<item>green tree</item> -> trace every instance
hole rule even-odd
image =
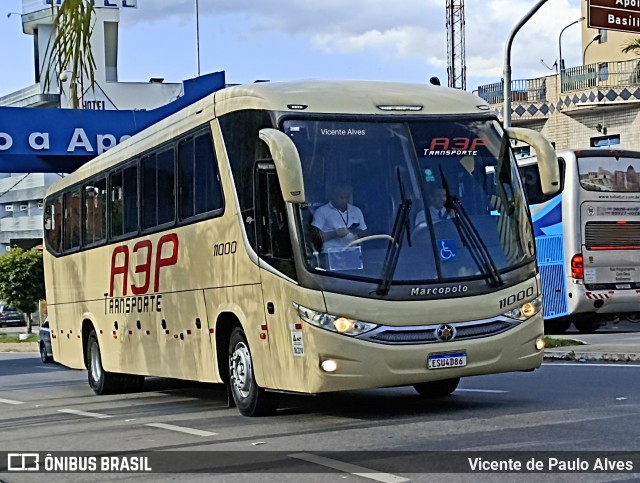
[[[622,53],[632,53],[638,55],[640,55],[640,37],[636,37],[629,40],[624,44],[622,49],[621,50]]]
[[[36,311],[39,301],[45,298],[44,272],[42,252],[36,248],[26,251],[18,247],[14,247],[0,257],[0,299],[9,305],[14,307],[25,315],[28,333],[32,333],[32,313]]]
[[[91,38],[93,31],[93,18],[94,8],[93,3],[86,0],[65,0],[60,7],[55,7],[52,2],[52,14],[54,15],[53,30],[56,37],[52,37],[47,47],[48,59],[44,74],[44,83],[45,89],[50,86],[52,76],[57,76],[66,71],[70,70],[70,91],[69,95],[73,108],[79,108],[84,86],[82,81],[78,82],[78,79],[87,79],[88,87],[93,88],[95,84],[95,72],[96,66],[91,47]]]

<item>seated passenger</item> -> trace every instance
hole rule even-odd
[[[447,219],[453,218],[453,214],[445,207],[446,197],[446,192],[444,188],[438,186],[438,187],[433,188],[429,191],[427,200],[429,205],[429,209],[432,221],[435,224]],[[426,223],[425,210],[421,210],[416,214],[415,225],[418,225]]]

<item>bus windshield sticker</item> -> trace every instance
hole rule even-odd
[[[359,270],[363,269],[363,264],[361,254],[361,247],[349,247],[351,248],[329,249],[327,251],[329,264],[329,268],[331,271],[340,270],[340,271],[347,270]]]
[[[448,240],[442,239],[437,241],[439,249],[440,258],[445,261],[451,261],[456,259],[456,255],[457,253],[455,240]]]
[[[424,147],[422,150],[423,156],[478,156],[478,148],[487,146],[486,141],[480,138],[452,137],[439,137],[431,139],[430,147]]]
[[[294,356],[304,356],[304,349],[303,336],[301,331],[291,332],[293,351]]]

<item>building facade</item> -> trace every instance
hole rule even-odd
[[[511,116],[512,125],[535,129],[545,135],[557,149],[595,147],[640,150],[640,53],[621,53],[625,44],[637,35],[610,30],[589,28],[585,18],[582,23],[582,48],[583,66],[567,67],[554,75],[530,79],[513,80],[511,86],[512,111]],[[478,87],[477,94],[491,104],[501,116],[503,108],[503,84],[499,82]],[[528,146],[515,144],[514,149],[521,155],[530,155]],[[582,16],[587,17],[587,0],[582,2]]]
[[[0,107],[41,108],[68,109],[73,105],[69,87],[72,82],[78,84],[80,95],[79,104],[82,109],[101,110],[150,110],[164,105],[182,96],[183,83],[164,83],[162,79],[154,78],[146,82],[118,82],[119,21],[121,8],[135,8],[135,0],[124,2],[96,2],[94,28],[91,39],[91,47],[96,64],[94,88],[83,78],[71,79],[69,70],[51,71],[48,83],[45,78],[49,62],[49,53],[47,49],[53,34],[53,12],[45,0],[22,0],[22,29],[24,34],[33,36],[34,74],[35,83],[12,93],[0,95]],[[47,187],[65,174],[20,173],[20,166],[15,166],[15,173],[0,173],[0,254],[14,246],[29,248],[40,244],[43,236],[42,223],[42,200]],[[118,7],[104,6],[118,3]]]

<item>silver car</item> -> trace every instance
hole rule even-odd
[[[0,327],[15,326],[21,326],[26,325],[24,315],[19,312],[14,308],[0,302]]]
[[[42,363],[48,363],[53,362],[53,356],[51,342],[51,335],[50,331],[48,318],[46,318],[40,327],[39,334],[39,349]]]

